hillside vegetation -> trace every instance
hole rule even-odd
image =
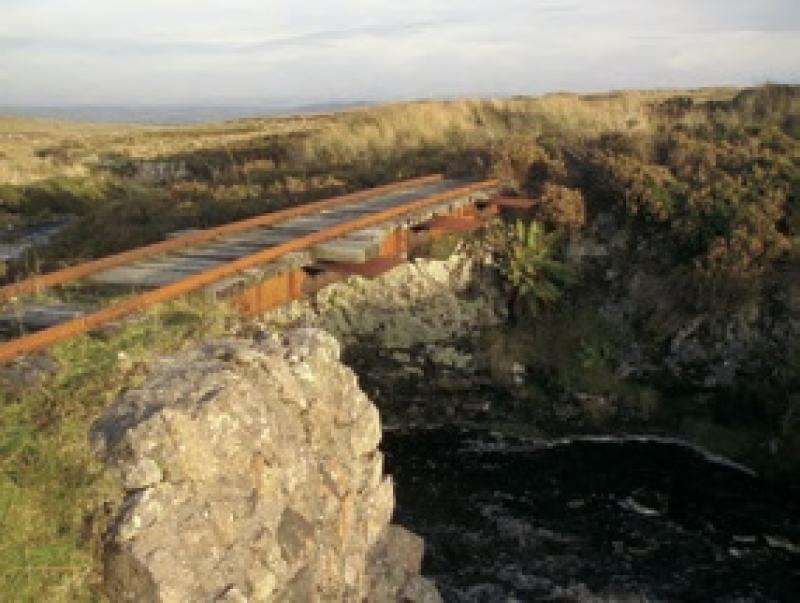
[[[609,131],[577,141],[566,136],[555,142],[540,138],[529,144],[523,169],[514,169],[519,188],[538,199],[537,218],[546,228],[538,238],[509,231],[500,246],[512,264],[522,258],[535,257],[543,268],[515,284],[517,298],[552,299],[550,307],[520,316],[505,340],[492,345],[513,349],[518,361],[531,368],[533,378],[525,395],[535,421],[551,421],[562,431],[565,408],[572,406],[581,423],[567,422],[568,429],[663,429],[678,433],[770,472],[789,472],[795,481],[800,467],[800,128],[800,87],[770,86],[741,92],[729,98],[703,101],[686,94],[651,101],[647,128]],[[577,270],[579,277],[570,287],[552,288],[552,268]]]
[[[0,118],[0,223],[17,224],[40,220],[51,214],[73,214],[81,217],[62,237],[59,244],[40,254],[42,270],[150,242],[180,228],[212,225],[314,198],[432,172],[481,175],[489,171],[494,157],[503,158],[507,167],[522,169],[532,141],[561,145],[569,140],[589,140],[608,132],[650,132],[654,127],[651,104],[672,94],[667,92],[625,92],[597,96],[552,95],[539,98],[406,103],[318,116],[242,120],[216,124],[170,127],[103,125]],[[733,91],[710,90],[693,93],[698,99],[731,97]]]

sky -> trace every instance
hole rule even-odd
[[[800,0],[168,0],[0,0],[0,105],[111,104],[214,104],[267,102],[313,102],[534,94],[558,90],[595,91],[611,89],[800,82]]]

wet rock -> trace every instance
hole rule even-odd
[[[386,601],[416,601],[427,603],[436,603],[441,601],[439,594],[432,582],[420,576],[420,572],[424,547],[423,540],[407,530],[398,526],[390,526],[370,556],[371,580],[369,601],[380,603]]]
[[[383,442],[388,464],[398,479],[398,519],[426,538],[425,572],[434,579],[445,600],[469,603],[484,601],[777,601],[796,599],[798,498],[788,491],[774,488],[747,468],[680,440],[643,436],[574,438],[552,441],[510,437],[493,430],[456,428],[388,431]]]
[[[414,595],[406,600],[435,601],[436,591],[418,576],[422,541],[408,532],[388,528],[394,505],[394,489],[391,479],[383,475],[383,459],[378,447],[381,425],[376,409],[358,387],[353,373],[339,362],[340,346],[332,336],[310,328],[262,337],[258,343],[241,339],[220,340],[157,361],[145,386],[123,394],[94,426],[92,437],[97,449],[118,471],[127,493],[107,538],[105,568],[107,591],[113,601],[357,601],[368,597],[379,602]]]

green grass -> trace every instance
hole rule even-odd
[[[87,436],[92,423],[122,389],[134,387],[144,379],[147,360],[155,354],[176,349],[191,340],[223,333],[230,317],[226,309],[197,299],[160,306],[112,331],[73,339],[52,348],[52,357],[59,366],[55,376],[21,389],[18,383],[6,383],[0,394],[0,579],[0,601],[84,601],[101,599],[97,547],[108,520],[105,504],[119,499],[120,493],[115,480],[91,452]]]

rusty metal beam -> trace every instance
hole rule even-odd
[[[533,208],[536,204],[536,200],[514,197],[505,197],[501,196],[489,199],[488,203],[501,208],[514,209],[520,209],[525,210]]]
[[[295,269],[275,275],[237,294],[231,301],[232,305],[240,312],[247,316],[254,316],[267,311],[301,297],[306,276],[302,269]]]
[[[0,363],[8,361],[20,355],[35,351],[76,335],[84,333],[156,304],[173,299],[245,270],[274,260],[289,253],[395,218],[408,212],[413,211],[451,199],[464,196],[476,191],[497,186],[497,180],[487,180],[370,214],[317,231],[181,280],[160,288],[136,296],[89,315],[74,319],[0,345]]]
[[[428,229],[434,237],[449,233],[471,233],[479,229],[485,223],[480,218],[472,216],[465,217],[459,216],[439,216],[427,223]]]
[[[409,232],[407,228],[403,227],[399,227],[394,230],[385,237],[381,244],[379,252],[379,257],[396,257],[405,256],[409,249]]]
[[[149,257],[182,249],[212,240],[221,236],[273,224],[280,221],[301,216],[351,203],[400,189],[434,183],[442,180],[444,176],[437,174],[365,190],[264,214],[212,228],[199,231],[84,263],[48,274],[33,276],[19,282],[0,287],[0,303],[21,295],[38,292],[48,288],[81,279],[97,272],[120,266]]]

